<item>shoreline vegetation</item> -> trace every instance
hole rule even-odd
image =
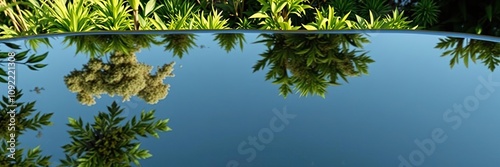
[[[175,30],[209,30],[232,29],[289,30],[338,30],[361,29],[402,29],[458,32],[494,36],[500,36],[500,2],[489,0],[475,2],[463,0],[321,0],[106,0],[29,0],[25,1],[7,0],[0,0],[0,39],[42,34],[52,34],[68,32],[105,31]]]

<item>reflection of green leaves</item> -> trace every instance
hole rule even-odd
[[[171,51],[173,52],[173,56],[177,56],[181,59],[184,54],[188,53],[188,50],[194,46],[197,46],[194,41],[195,41],[196,37],[194,34],[170,34],[166,35],[163,35],[164,41],[163,39],[162,43],[166,43],[165,50],[166,51]]]
[[[25,65],[31,70],[37,71],[37,70],[46,66],[48,64],[34,64],[44,60],[47,57],[48,53],[47,51],[46,53],[37,56],[34,54],[32,54],[26,61],[22,63],[20,63]],[[30,50],[26,50],[26,51],[19,53],[14,56],[16,60],[16,63],[19,63],[18,62],[26,59],[28,57],[26,56],[29,51]]]
[[[97,35],[93,36],[66,36],[63,42],[67,43],[67,47],[74,45],[76,45],[76,50],[75,54],[81,53],[88,54],[90,58],[94,58],[101,57],[110,52],[118,51],[126,54],[130,54],[137,51],[141,48],[149,48],[153,44],[157,45],[162,43],[155,40],[155,35]]]
[[[49,52],[43,53],[45,54],[38,55],[32,54],[29,58],[27,56],[27,54],[31,51],[29,50],[25,50],[14,55],[15,61],[13,61],[14,63],[19,64],[25,65],[31,70],[37,71],[39,69],[43,68],[48,65],[46,64],[40,64],[39,62],[43,61],[47,56]],[[11,61],[7,60],[9,53],[10,52],[0,52],[0,59],[5,59],[2,61],[0,61],[0,63],[11,63]],[[3,83],[7,83],[7,80],[3,77],[7,77],[6,71],[2,68],[0,68],[0,82]],[[19,49],[21,48],[17,45],[12,43],[3,43],[6,45],[10,48],[15,49]],[[28,58],[29,59],[24,62],[21,62],[26,59],[27,57]]]
[[[13,43],[5,42],[1,42],[10,48],[13,49],[21,49],[19,45]]]
[[[469,60],[472,60],[475,64],[477,60],[481,60],[492,72],[500,63],[500,44],[493,42],[470,39],[458,38],[448,37],[444,39],[440,39],[440,41],[435,48],[443,49],[445,50],[441,56],[442,57],[448,56],[452,56],[450,63],[450,67],[453,68],[458,63],[461,58],[467,68],[469,64]]]
[[[35,108],[35,101],[31,102],[20,102],[19,100],[23,95],[21,90],[14,89],[15,96],[11,99],[7,96],[2,96],[2,101],[0,101],[1,110],[0,115],[0,128],[5,130],[0,131],[1,145],[0,152],[3,156],[11,153],[8,149],[6,141],[10,139],[11,132],[15,132],[16,145],[20,146],[19,140],[19,136],[25,133],[28,129],[36,131],[42,129],[42,126],[52,125],[50,119],[54,113],[48,113],[42,114],[41,112],[37,112]],[[45,156],[41,155],[41,150],[39,146],[28,150],[26,154],[24,154],[25,149],[16,148],[14,159],[4,156],[0,157],[0,166],[50,166],[50,160],[51,156]],[[11,116],[8,112],[15,109],[16,119],[16,124],[12,127],[16,128],[10,131],[9,122]],[[14,108],[7,105],[14,105]]]
[[[35,54],[32,55],[28,58],[27,63],[37,63],[43,60],[47,57],[48,53],[49,52],[47,52],[43,54],[38,56],[35,56]]]
[[[42,167],[51,166],[50,159],[53,156],[43,156],[41,153],[42,151],[39,146],[36,147],[28,150],[26,156],[23,156],[25,151],[25,149],[20,148],[16,148],[15,154],[14,157],[15,159],[5,156],[1,156],[0,159],[0,166],[5,167]],[[0,153],[2,153],[2,155],[7,155],[11,153],[10,151],[6,149],[8,146],[6,140],[2,140],[1,148],[0,149]],[[16,146],[18,146],[22,143],[19,143],[17,139],[16,142]]]
[[[365,38],[358,34],[346,34],[342,35],[322,34],[260,34],[264,39],[255,43],[264,43],[269,48],[263,53],[259,55],[263,58],[253,66],[253,71],[255,72],[269,66],[269,70],[264,78],[267,80],[273,80],[273,84],[280,84],[279,90],[281,95],[285,97],[292,92],[292,87],[300,96],[317,95],[325,97],[328,85],[339,85],[337,79],[342,79],[347,82],[347,77],[358,76],[362,74],[368,74],[368,64],[375,62],[358,49],[350,50],[349,46],[357,46],[361,49],[361,44],[369,41]]]
[[[219,46],[223,48],[226,52],[230,52],[235,46],[238,41],[241,50],[243,50],[244,43],[246,42],[244,36],[244,34],[229,34],[223,33],[225,34],[216,34],[216,36],[214,40],[218,41]]]
[[[0,115],[0,123],[1,121],[0,127],[5,130],[8,129],[8,119],[2,119],[5,118],[10,118],[8,111],[13,108],[7,105],[17,105],[15,108],[17,121],[15,125],[15,132],[19,135],[23,134],[27,129],[36,130],[40,129],[44,126],[53,124],[49,121],[53,113],[40,114],[40,112],[36,112],[35,106],[35,102],[29,102],[27,103],[18,101],[23,95],[22,91],[15,89],[15,96],[13,100],[17,101],[14,104],[10,102],[10,98],[6,96],[2,96],[2,101],[0,101],[0,105],[2,108]],[[0,138],[8,138],[9,136],[8,131],[0,131]],[[35,115],[31,117],[34,113]]]
[[[66,153],[66,159],[61,160],[61,166],[106,166],[113,167],[130,166],[131,162],[140,167],[139,160],[148,158],[152,156],[148,150],[140,149],[140,145],[137,136],[147,137],[148,134],[157,138],[159,137],[158,132],[167,132],[172,130],[167,125],[170,119],[158,120],[155,121],[154,110],[141,112],[140,119],[135,116],[130,120],[124,123],[125,117],[118,117],[122,113],[124,109],[119,107],[116,102],[112,102],[111,106],[107,106],[108,112],[101,112],[93,118],[96,120],[91,124],[88,123],[84,124],[81,118],[77,119],[69,118],[68,126],[72,128],[69,133],[72,137],[71,143],[62,146]]]

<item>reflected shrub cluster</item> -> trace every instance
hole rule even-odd
[[[77,93],[77,98],[80,103],[87,105],[91,105],[95,104],[95,97],[100,97],[100,95],[106,93],[113,97],[115,95],[119,95],[123,97],[123,101],[128,101],[131,97],[136,95],[150,104],[154,104],[167,96],[170,85],[162,83],[166,77],[174,77],[173,70],[174,62],[164,65],[157,70],[156,74],[152,75],[150,73],[153,67],[142,63],[138,63],[135,54],[130,55],[126,55],[119,52],[116,52],[110,56],[110,63],[105,63],[100,59],[90,59],[88,63],[84,66],[82,70],[74,70],[68,75],[64,77],[65,83],[70,91]]]
[[[269,71],[266,75],[266,80],[273,80],[273,84],[280,84],[280,94],[285,97],[292,92],[292,86],[295,86],[296,91],[302,96],[313,95],[318,95],[325,97],[328,85],[340,85],[337,80],[341,78],[348,83],[347,77],[359,76],[363,74],[368,74],[368,64],[374,62],[367,54],[358,48],[362,48],[362,44],[369,42],[367,38],[359,34],[348,34],[344,35],[332,34],[262,34],[263,40],[255,42],[258,43],[265,43],[268,49],[259,56],[264,57],[256,63],[253,67],[254,72],[262,70],[269,65]],[[355,47],[359,49],[351,49],[348,47]]]

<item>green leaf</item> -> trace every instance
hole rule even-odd
[[[308,53],[311,49],[312,48],[306,48],[306,49],[296,52],[296,54],[301,55]]]
[[[10,52],[0,52],[0,59],[3,59],[8,57],[8,53]]]
[[[49,52],[47,52],[43,54],[38,56],[30,56],[30,57],[27,61],[27,63],[36,63],[42,61],[47,57],[48,53]]]
[[[0,67],[0,75],[3,76],[8,76],[6,72],[2,69]]]
[[[31,50],[27,50],[25,51],[24,51],[15,55],[14,57],[16,60],[17,61],[21,61],[25,59],[26,58],[26,54]]]
[[[0,77],[0,82],[3,83],[7,83],[8,81],[2,77]]]
[[[26,66],[31,70],[36,71],[38,71],[38,69],[33,66],[29,65]]]
[[[5,42],[1,42],[10,48],[13,49],[21,49],[19,45],[13,43]]]
[[[145,9],[143,10],[145,10],[145,14],[147,15],[154,10],[155,6],[156,0],[149,0],[146,5]]]
[[[307,30],[316,30],[318,29],[314,26],[310,25],[303,25],[303,27]]]
[[[464,63],[466,68],[468,68],[469,58],[468,54],[467,56],[466,54],[464,57]]]
[[[46,64],[35,64],[34,67],[37,68],[42,68],[48,65]]]
[[[74,127],[78,127],[78,122],[73,118],[69,117],[68,119],[69,123],[70,126]]]
[[[270,17],[266,14],[259,12],[257,13],[256,13],[249,17],[252,18],[266,18]]]

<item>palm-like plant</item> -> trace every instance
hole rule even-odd
[[[132,11],[129,7],[125,5],[125,0],[109,0],[107,1],[96,1],[97,11],[96,15],[99,19],[97,25],[100,29],[105,30],[110,30],[114,31],[119,30],[131,30],[131,24],[130,19],[131,15],[128,12]],[[134,29],[138,31],[138,15],[136,15],[137,12],[134,8]],[[138,0],[129,0],[132,1],[140,1]]]
[[[401,11],[401,12],[397,9],[395,9],[392,13],[392,15],[388,14],[386,16],[383,20],[386,24],[388,29],[413,29],[413,30],[418,28],[418,25],[412,27],[411,22],[413,21],[407,21],[408,17],[405,17],[404,15],[404,11]]]
[[[154,19],[150,19],[150,20],[156,29],[163,30],[178,30],[193,29],[194,27],[194,19],[193,17],[195,9],[194,5],[186,5],[184,6],[188,8],[187,9],[178,11],[178,13],[177,14],[173,13],[169,13],[165,16],[169,21],[165,23],[162,17],[156,13],[154,13]],[[169,8],[167,3],[166,7],[160,8],[158,13],[165,13],[163,8]]]
[[[165,6],[159,9],[158,10],[158,14],[165,16],[166,16],[167,19],[176,17],[177,16],[186,16],[190,17],[193,14],[198,12],[200,7],[196,5],[190,1],[182,0],[162,0],[162,5]]]
[[[413,30],[418,28],[418,26],[412,27],[410,26],[411,21],[407,21],[407,17],[404,17],[403,12],[399,12],[397,9],[393,11],[392,15],[386,15],[386,17],[382,19],[379,18],[381,17],[374,17],[374,15],[370,12],[369,16],[370,14],[369,20],[367,20],[359,16],[356,16],[357,21],[355,22],[349,22],[347,23],[352,23],[354,24],[348,26],[354,29],[413,29]]]
[[[229,29],[227,23],[228,20],[223,18],[221,14],[221,12],[217,12],[217,10],[213,10],[206,18],[204,15],[204,11],[200,12],[202,13],[198,15],[194,15],[194,18],[190,21],[192,21],[195,29],[209,30],[228,29]]]
[[[67,2],[67,0],[49,0],[44,2],[44,6],[43,10],[51,14],[48,19],[52,20],[51,31],[54,32],[81,32],[94,30],[96,28],[95,24],[92,20],[97,16],[85,5],[85,1],[81,0],[76,0],[72,2]]]
[[[453,57],[450,61],[450,67],[453,68],[455,64],[458,64],[461,58],[467,68],[470,60],[475,64],[478,59],[482,61],[484,65],[488,67],[492,72],[500,63],[500,44],[495,42],[485,41],[473,39],[456,38],[452,37],[448,37],[444,39],[440,39],[440,42],[435,47],[441,49],[446,49],[440,57],[451,56]]]
[[[237,24],[237,28],[235,29],[254,29],[254,27],[251,21],[246,18],[242,18],[244,19],[238,19],[239,22]]]
[[[116,102],[112,102],[111,106],[107,106],[108,112],[101,112],[94,117],[95,121],[92,125],[88,123],[84,124],[81,118],[77,119],[69,118],[68,126],[72,128],[69,133],[72,137],[72,143],[62,146],[66,153],[66,159],[61,160],[61,166],[76,166],[91,167],[95,166],[110,167],[116,167],[131,166],[131,163],[140,166],[139,160],[148,158],[152,156],[147,149],[140,149],[140,142],[135,142],[138,136],[147,137],[148,134],[157,138],[159,138],[158,132],[167,132],[172,130],[167,125],[169,119],[155,121],[154,110],[141,112],[140,118],[134,117],[123,125],[122,122],[126,118],[118,116],[124,111],[118,106]]]
[[[310,5],[304,4],[305,0],[258,0],[262,7],[260,11],[252,15],[250,18],[257,19],[265,19],[258,25],[262,25],[261,29],[284,30],[296,30],[300,28],[300,27],[294,25],[290,20],[290,16],[294,15],[295,16],[300,17],[304,14],[306,9],[312,8]]]
[[[426,27],[431,26],[436,23],[437,23],[438,16],[440,12],[439,10],[439,6],[432,0],[423,0],[421,1],[416,3],[414,8],[413,11],[412,17],[415,19],[415,23],[422,26]]]
[[[345,14],[342,18],[338,16],[335,15],[335,11],[333,7],[329,6],[328,9],[328,13],[326,19],[323,15],[317,8],[316,11],[317,11],[316,18],[316,22],[310,23],[307,25],[303,25],[305,29],[310,30],[336,30],[349,29],[350,21],[351,20],[347,20],[348,17],[350,13]]]

